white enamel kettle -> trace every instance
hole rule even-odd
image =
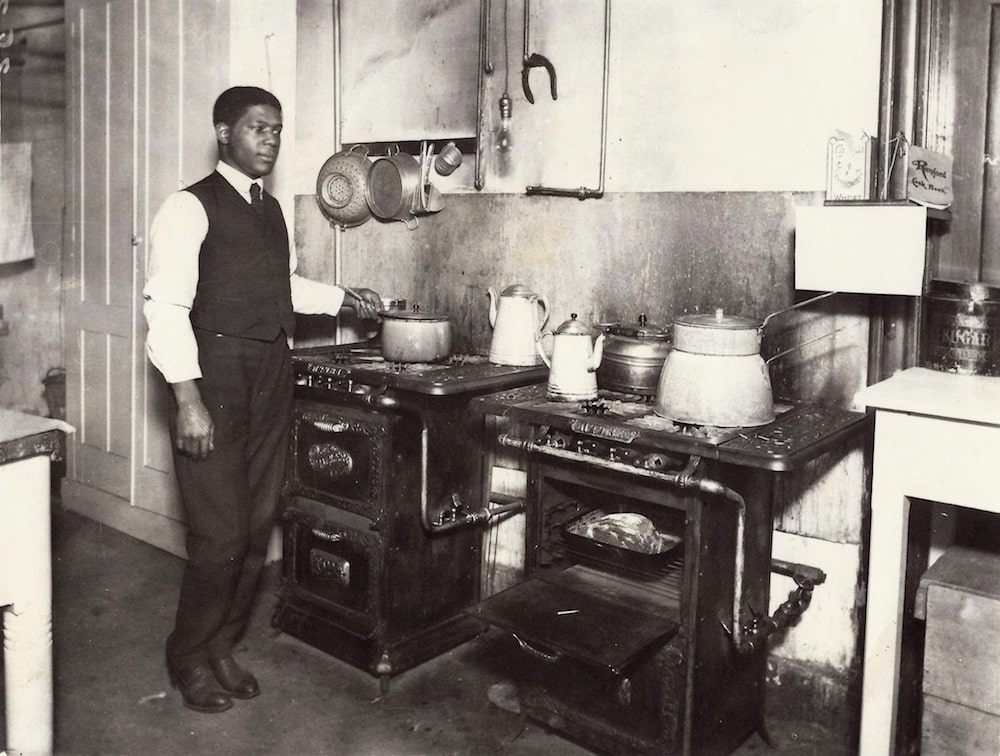
[[[489,321],[493,331],[488,358],[493,364],[516,366],[530,366],[539,364],[540,360],[535,343],[549,316],[546,297],[534,293],[521,283],[508,286],[499,296],[493,287],[488,289],[490,300]]]
[[[583,401],[596,399],[598,394],[596,372],[601,363],[605,336],[602,331],[594,341],[591,330],[577,320],[577,314],[573,313],[570,319],[561,324],[555,332],[543,331],[536,341],[538,354],[549,368],[547,396],[558,401]],[[552,336],[552,347],[551,356],[545,353],[542,341],[547,336]]]

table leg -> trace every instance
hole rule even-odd
[[[876,432],[872,501],[872,510],[862,696],[860,747],[860,756],[887,756],[893,753],[897,713],[904,585],[906,571],[908,522],[910,503],[904,494],[898,467],[892,461],[878,458],[888,448],[888,457],[893,453],[885,440],[880,443]]]
[[[0,591],[0,603],[9,604],[3,613],[4,665],[6,720],[6,749],[9,754],[52,754],[53,746],[52,597],[50,485],[50,459],[41,455],[0,465],[0,531],[3,535],[5,558],[5,590]]]

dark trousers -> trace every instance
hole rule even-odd
[[[199,382],[201,397],[214,421],[214,448],[205,460],[198,461],[177,452],[175,437],[174,456],[176,475],[188,524],[187,546],[188,560],[183,576],[174,629],[167,641],[167,661],[173,670],[185,670],[204,662],[228,655],[245,630],[267,549],[283,479],[292,404],[291,358],[284,333],[270,342],[224,336],[195,329],[203,378]],[[174,437],[176,406],[171,409],[171,430]]]

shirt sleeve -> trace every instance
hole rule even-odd
[[[150,235],[150,250],[144,292],[144,313],[148,327],[146,350],[151,363],[161,372],[169,384],[202,377],[198,356],[198,350],[190,320],[190,313],[197,288],[200,250],[208,229],[208,220],[201,202],[189,192],[181,191],[168,197],[153,220]]]
[[[294,312],[307,315],[323,314],[333,316],[337,316],[344,302],[345,292],[340,287],[305,278],[296,274],[297,262],[297,257],[293,248],[290,252],[290,282],[292,303]]]

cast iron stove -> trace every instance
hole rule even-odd
[[[457,645],[482,631],[482,623],[462,613],[478,599],[481,528],[494,514],[482,508],[482,419],[467,411],[470,400],[476,396],[544,380],[545,366],[514,367],[495,365],[478,355],[457,356],[440,363],[394,363],[385,361],[377,349],[366,344],[300,349],[293,352],[295,399],[283,518],[283,581],[274,624],[287,633],[378,676],[386,693],[390,677]]]

